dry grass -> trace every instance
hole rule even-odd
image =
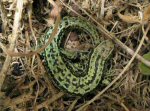
[[[1,13],[0,23],[2,31],[0,27],[0,87],[1,90],[0,95],[0,109],[3,111],[26,111],[30,110],[39,111],[53,110],[64,111],[104,111],[110,110],[113,111],[150,111],[150,77],[142,75],[139,70],[138,65],[141,61],[149,66],[150,66],[150,62],[144,59],[141,55],[142,55],[150,51],[149,18],[150,6],[148,0],[140,1],[142,0],[131,0],[127,1],[117,0],[112,1],[110,0],[56,0],[57,1],[49,0],[35,0],[31,1],[25,0],[0,0],[0,15]],[[42,36],[47,28],[55,22],[55,29],[52,35],[53,38],[56,33],[58,25],[60,21],[60,15],[63,16],[69,15],[70,16],[78,16],[87,18],[90,22],[94,23],[98,30],[101,32],[105,39],[111,39],[115,45],[115,49],[113,54],[112,67],[114,74],[112,75],[113,81],[106,87],[102,88],[98,88],[92,93],[81,98],[69,95],[61,91],[54,87],[47,75],[41,60],[38,54],[48,45],[44,44],[41,49],[38,46],[38,41]],[[48,44],[51,42],[49,39]]]

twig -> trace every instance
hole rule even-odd
[[[72,111],[75,105],[80,98],[81,97],[77,97],[70,106],[67,111]]]
[[[4,30],[3,30],[5,34],[5,31],[7,25],[7,21],[6,12],[3,5],[2,0],[0,0],[0,10],[2,22],[2,27]]]
[[[104,17],[104,13],[105,9],[104,8],[105,0],[101,0],[101,10],[100,17],[103,18]]]
[[[61,3],[70,10],[74,13],[78,15],[79,17],[83,18],[81,15],[69,6],[65,4],[62,0],[60,0]]]
[[[36,39],[34,31],[32,25],[32,5],[33,4],[29,3],[28,10],[28,14],[29,26],[31,30],[32,35],[35,41],[35,48],[37,48],[37,39]],[[38,96],[39,92],[39,88],[40,86],[39,85],[38,78],[37,78],[35,73],[34,72],[34,66],[35,56],[34,54],[32,58],[31,71],[34,77],[37,84],[37,89],[35,97],[33,106],[37,105],[36,104],[36,103]]]
[[[28,8],[29,8],[28,11],[29,25],[32,35],[35,41],[35,48],[37,48],[37,40],[32,26],[32,4],[30,2]]]
[[[37,108],[35,109],[40,109],[49,105],[55,101],[63,96],[65,94],[63,92],[59,92],[58,94],[53,95],[53,97],[49,99],[48,99],[42,103],[38,104],[40,105],[34,106]]]

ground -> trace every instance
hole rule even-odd
[[[146,75],[141,72],[139,64],[142,63],[146,64],[150,66],[149,62],[141,57],[150,51],[150,42],[149,23],[150,9],[149,0],[75,0],[32,0],[34,1],[26,0],[23,1],[19,0],[0,0],[0,15],[1,13],[0,24],[0,90],[0,108],[3,111],[11,110],[9,111],[25,111],[29,110],[42,111],[80,111],[108,111],[106,110],[115,111],[150,111],[150,78],[148,74]],[[108,86],[99,87],[89,94],[82,97],[73,96],[59,89],[51,82],[53,78],[49,78],[44,66],[43,61],[39,55],[42,49],[39,48],[39,40],[50,26],[58,24],[60,18],[65,16],[84,17],[90,22],[94,24],[97,29],[102,35],[106,39],[112,40],[115,45],[110,66],[113,70],[112,79]],[[72,49],[72,45],[78,50],[84,47],[77,47],[79,44],[75,34],[71,34],[69,39],[72,43],[68,42],[66,46]],[[57,28],[54,33],[57,33]]]

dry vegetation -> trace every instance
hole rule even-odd
[[[0,0],[0,13],[1,15],[0,22],[0,85],[1,92],[0,93],[0,109],[3,111],[71,111],[79,110],[77,111],[109,111],[107,110],[116,111],[150,111],[150,77],[141,74],[138,65],[141,61],[149,66],[150,66],[150,62],[144,59],[140,56],[150,51],[150,40],[149,27],[150,9],[149,0],[54,0]],[[38,48],[38,40],[44,33],[47,28],[55,23],[55,29],[52,36],[56,33],[57,27],[60,20],[60,16],[81,16],[86,18],[97,26],[98,30],[104,35],[105,39],[112,39],[115,45],[115,49],[113,55],[112,69],[114,70],[113,81],[106,87],[98,88],[92,93],[81,98],[72,96],[60,91],[54,87],[47,75],[39,55],[41,51],[46,46],[45,43],[41,49]]]

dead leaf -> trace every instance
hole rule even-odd
[[[44,20],[48,23],[47,24],[48,27],[53,26],[55,21],[54,18],[50,18],[50,17],[47,19]]]
[[[144,22],[148,22],[148,21],[150,18],[150,5],[144,10],[144,14],[142,15],[144,15],[143,20]]]
[[[116,7],[121,5],[122,4],[120,0],[114,0],[113,3],[114,7],[115,5]]]
[[[48,26],[50,26],[54,24],[55,19],[59,16],[62,9],[62,6],[58,0],[54,2],[53,0],[48,0],[53,6],[53,10],[52,8],[50,15],[49,13],[49,17],[50,18],[46,19]]]
[[[56,17],[58,16],[62,9],[62,7],[61,3],[57,0],[56,2],[55,0],[55,5],[53,5],[53,8],[51,12],[50,16],[55,18]]]
[[[141,23],[139,17],[138,16],[128,15],[122,15],[122,14],[118,12],[118,14],[119,18],[123,20],[124,22],[131,23]]]
[[[90,4],[88,0],[86,0],[82,2],[82,8],[87,9],[91,8],[90,7]]]
[[[106,13],[105,20],[111,20],[113,16],[112,11],[112,9],[108,10]]]

